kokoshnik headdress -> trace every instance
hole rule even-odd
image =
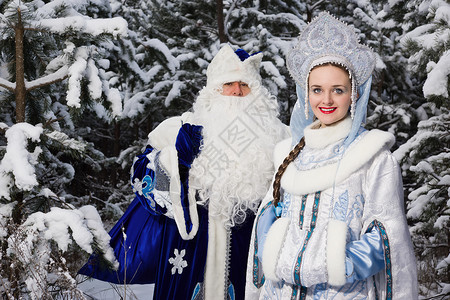
[[[307,25],[298,38],[298,44],[287,54],[287,67],[296,84],[298,99],[291,116],[291,129],[294,145],[298,142],[303,135],[303,129],[312,122],[314,114],[308,105],[308,80],[310,72],[314,67],[328,63],[338,64],[347,69],[350,75],[352,90],[351,116],[353,120],[352,129],[345,143],[350,144],[355,138],[360,126],[365,120],[371,83],[371,76],[375,66],[375,56],[372,50],[368,47],[359,43],[358,37],[353,28],[345,24],[326,12],[321,12],[312,22]],[[356,100],[358,93],[360,97]]]

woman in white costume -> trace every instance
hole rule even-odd
[[[355,31],[329,14],[324,12],[309,24],[300,35],[297,46],[288,53],[287,65],[291,75],[296,82],[298,99],[291,117],[292,138],[279,143],[275,149],[274,162],[279,169],[275,176],[273,187],[259,209],[255,222],[248,263],[246,290],[246,299],[417,299],[417,283],[416,264],[405,215],[402,181],[399,165],[389,150],[395,141],[392,134],[378,130],[365,130],[362,126],[365,120],[373,70],[375,65],[375,56],[371,49],[359,43]]]

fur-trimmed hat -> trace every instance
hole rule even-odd
[[[259,72],[259,70],[263,54],[260,52],[249,56],[244,50],[239,49],[235,52],[230,45],[226,44],[220,49],[207,68],[207,86],[214,88],[220,88],[224,83],[238,81],[244,82],[250,84],[256,81],[260,83],[261,79]]]

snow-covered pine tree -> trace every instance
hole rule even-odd
[[[404,174],[404,178],[408,178],[407,183],[408,208],[407,215],[412,222],[411,230],[419,264],[419,277],[421,294],[436,299],[446,299],[450,294],[450,177],[450,107],[449,103],[450,61],[450,53],[448,46],[450,39],[449,29],[450,11],[450,5],[447,1],[432,0],[428,1],[411,1],[410,6],[417,4],[417,9],[409,14],[409,22],[405,24],[408,32],[402,40],[409,54],[408,65],[413,75],[412,81],[421,88],[425,101],[417,110],[423,116],[416,133],[393,154],[401,161]]]
[[[132,75],[133,69],[116,79],[124,93],[124,108],[122,117],[120,121],[121,141],[121,151],[118,161],[123,169],[128,171],[135,155],[139,153],[147,142],[147,134],[167,117],[180,114],[190,108],[199,89],[203,86],[205,78],[201,72],[205,64],[201,58],[200,48],[196,50],[189,48],[190,42],[189,34],[183,32],[183,28],[192,26],[192,22],[188,20],[189,16],[189,6],[194,5],[199,5],[195,2],[143,0],[130,4],[119,1],[112,1],[113,15],[121,16],[128,22],[130,33],[127,46],[134,54],[128,58],[130,65],[140,71]],[[128,52],[120,54],[126,57]]]
[[[407,60],[401,50],[400,39],[404,34],[401,24],[396,21],[398,14],[397,8],[401,8],[404,6],[387,1],[382,0],[378,1],[355,1],[347,6],[354,15],[345,17],[352,19],[352,23],[360,34],[360,40],[373,49],[377,57],[377,62],[373,78],[371,99],[369,105],[369,111],[367,123],[367,128],[376,128],[393,133],[396,137],[396,144],[395,149],[411,136],[411,128],[415,128],[418,118],[414,108],[420,105],[420,97],[415,96],[418,88],[412,86],[406,68]],[[411,106],[412,102],[416,106]]]
[[[0,38],[2,46],[0,50],[0,126],[2,134],[0,138],[0,230],[1,258],[0,279],[2,283],[2,297],[19,298],[27,294],[33,299],[47,298],[57,293],[66,293],[71,298],[82,297],[73,278],[81,260],[67,256],[79,253],[74,246],[92,253],[92,246],[108,252],[108,237],[95,208],[86,206],[75,209],[91,197],[75,189],[69,189],[75,178],[76,169],[100,170],[107,159],[104,154],[83,138],[93,132],[89,127],[79,128],[76,123],[81,119],[90,116],[110,122],[122,113],[122,94],[110,84],[110,62],[107,58],[110,49],[118,47],[117,39],[127,34],[127,23],[121,18],[109,19],[109,1],[62,1],[15,1],[0,2]],[[110,254],[109,261],[115,261]],[[51,212],[59,209],[58,213]]]

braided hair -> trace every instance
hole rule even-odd
[[[278,207],[277,206],[280,200],[280,188],[281,178],[288,166],[299,154],[304,147],[305,145],[304,136],[288,155],[284,160],[282,164],[280,165],[276,174],[275,177],[273,185],[273,191],[274,207]]]

